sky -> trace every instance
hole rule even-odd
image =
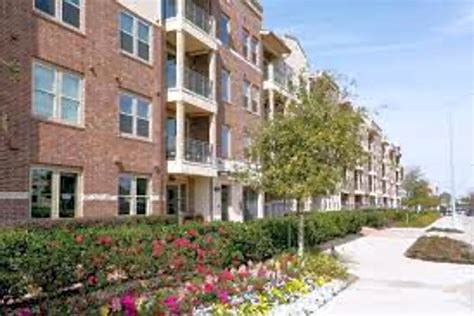
[[[290,34],[298,37],[305,49],[313,70],[327,70],[335,73],[343,85],[349,87],[357,104],[368,109],[390,139],[400,144],[403,152],[403,165],[408,168],[418,166],[422,169],[425,175],[441,192],[451,189],[449,161],[449,117],[452,116],[456,195],[462,195],[474,188],[474,0],[264,0],[264,27],[282,34]]]

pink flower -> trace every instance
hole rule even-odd
[[[224,270],[219,273],[218,277],[220,281],[231,281],[234,279],[234,275],[233,277],[232,273],[227,270]]]
[[[186,282],[185,287],[186,291],[191,292],[191,293],[196,291],[197,287],[196,289],[196,286],[189,282]]]
[[[222,290],[217,292],[217,298],[219,299],[220,303],[224,304],[228,304],[229,302],[229,296],[227,292]]]
[[[178,298],[174,296],[170,296],[165,299],[164,299],[163,303],[171,313],[177,313],[179,309],[178,304]]]
[[[111,302],[110,307],[113,312],[117,312],[121,311],[122,308],[120,299],[118,297],[114,297]]]
[[[97,277],[95,275],[91,275],[89,276],[88,276],[87,280],[87,284],[90,286],[95,286],[97,283]]]
[[[184,238],[179,238],[175,240],[174,239],[173,245],[179,248],[185,248],[189,246],[190,245],[190,241],[188,239]]]
[[[31,316],[32,314],[31,310],[28,308],[21,308],[23,309],[19,309],[15,311],[15,315],[18,316]]]
[[[245,265],[241,265],[238,270],[238,275],[242,278],[246,278],[249,274]]]
[[[203,249],[199,248],[196,250],[198,259],[203,259],[205,257],[206,253]]]
[[[131,294],[125,294],[121,299],[121,304],[123,308],[125,316],[136,316],[137,314],[136,308],[135,305],[135,299],[133,295]]]
[[[152,243],[152,256],[156,258],[160,257],[163,249],[163,245],[162,245],[161,241],[155,240]]]
[[[213,292],[214,290],[214,285],[212,283],[206,282],[205,282],[203,286],[203,291],[207,294],[209,294]]]

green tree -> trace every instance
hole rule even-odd
[[[325,195],[334,191],[343,180],[345,169],[353,169],[365,154],[359,136],[363,120],[360,112],[354,109],[350,103],[340,103],[334,92],[334,85],[324,82],[328,77],[321,77],[313,83],[313,87],[310,93],[300,93],[299,102],[295,102],[287,107],[284,114],[277,114],[274,119],[263,123],[252,135],[252,142],[247,152],[249,160],[257,163],[249,164],[239,172],[239,178],[255,189],[279,197],[287,199],[295,199],[299,216],[298,241],[298,253],[302,255],[304,247],[304,229],[303,200],[309,197],[319,195]]]
[[[420,168],[416,167],[409,170],[405,176],[402,186],[406,193],[406,197],[402,201],[404,205],[410,208],[420,207],[425,208],[432,208],[437,206],[440,204],[440,200],[438,196],[434,195],[431,188],[429,182],[425,178]]]

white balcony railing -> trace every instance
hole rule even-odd
[[[200,29],[209,34],[211,33],[212,28],[212,24],[211,19],[209,13],[205,9],[201,7],[191,0],[185,0],[185,8],[184,16],[187,20]],[[166,19],[175,18],[177,15],[177,0],[165,0],[165,13],[164,15]]]
[[[196,163],[205,164],[209,165],[213,163],[212,152],[212,145],[205,141],[189,138],[185,139],[185,155],[184,159],[187,161]],[[174,136],[167,135],[166,140],[166,154],[167,160],[176,160],[176,137]]]
[[[194,70],[188,68],[184,68],[184,88],[189,90],[201,96],[209,99],[213,99],[212,92],[212,83],[209,78],[202,74]],[[176,64],[168,63],[166,67],[166,84],[167,88],[177,88],[177,69]]]

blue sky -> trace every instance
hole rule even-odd
[[[356,82],[352,90],[359,105],[369,108],[388,136],[401,144],[403,152],[403,162],[405,166],[420,166],[428,178],[442,190],[448,190],[450,185],[448,150],[448,113],[452,110],[454,119],[456,182],[457,192],[461,194],[474,187],[473,167],[474,157],[474,0],[267,0],[263,0],[265,12],[264,26],[280,33],[288,33],[299,37],[314,70],[329,70]]]

